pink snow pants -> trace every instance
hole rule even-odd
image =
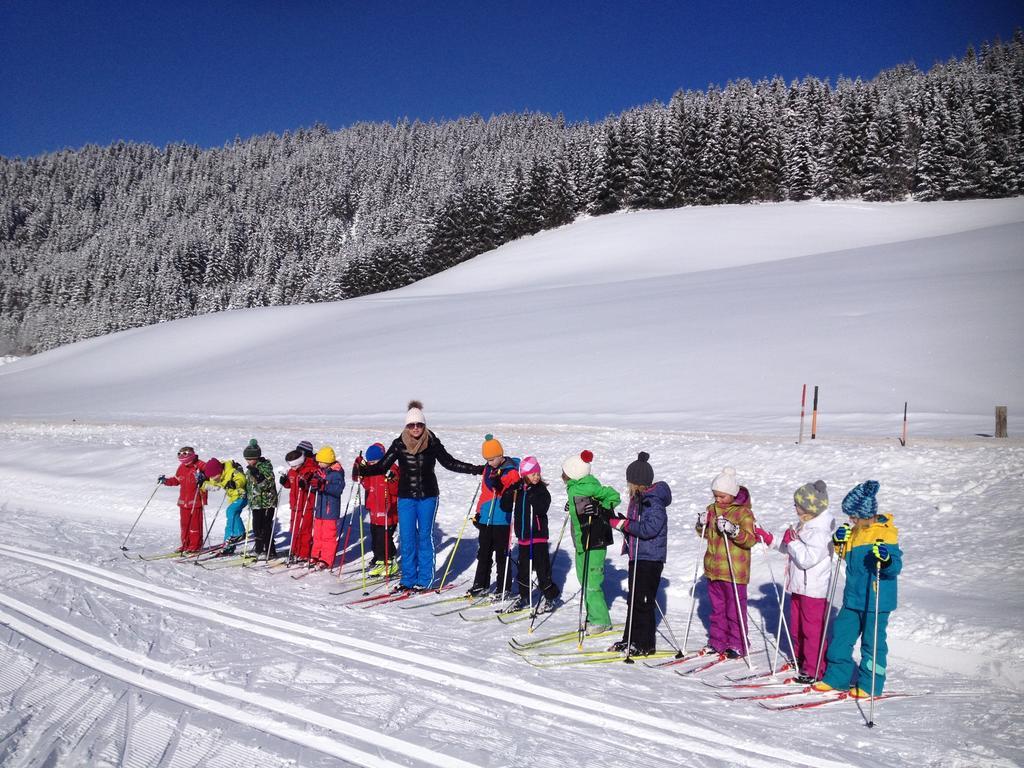
[[[791,594],[789,628],[792,639],[794,655],[801,674],[811,676],[819,680],[823,677],[826,668],[825,655],[827,651],[827,641],[823,641],[822,634],[826,612],[828,607],[826,598],[815,598],[797,594]],[[820,652],[821,656],[820,669],[815,670]]]

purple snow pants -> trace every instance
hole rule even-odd
[[[801,674],[811,676],[818,680],[824,676],[826,665],[823,644],[822,632],[828,604],[826,598],[815,598],[792,593],[790,609],[789,628],[792,639],[794,655]],[[815,670],[818,663],[819,653],[821,653],[821,662],[820,669]]]
[[[735,585],[739,595],[740,608],[743,618],[742,630],[737,611],[736,599],[733,582],[724,581],[708,581],[707,585],[711,606],[709,645],[717,651],[722,652],[731,649],[743,654],[747,648],[744,638],[746,634],[747,585],[742,584]]]

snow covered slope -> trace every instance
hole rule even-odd
[[[1024,199],[900,204],[816,203],[716,207],[628,213],[588,220],[517,241],[429,279],[395,292],[332,304],[235,311],[143,328],[75,344],[0,367],[0,418],[205,420],[214,417],[285,423],[396,423],[409,396],[424,400],[434,418],[453,424],[484,422],[610,424],[767,433],[794,428],[802,383],[821,386],[821,432],[896,434],[904,401],[909,401],[914,432],[922,435],[991,432],[993,405],[1009,405],[1012,419],[1024,406],[1024,358],[1014,352],[1024,325]]]
[[[1024,539],[1021,535],[1024,442],[1012,435],[1024,398],[1019,338],[1024,327],[1024,200],[930,204],[790,204],[633,213],[588,220],[511,244],[404,290],[337,304],[229,312],[94,339],[0,366],[0,747],[2,765],[167,767],[512,766],[527,768],[726,766],[1006,767],[1024,764]],[[254,435],[277,465],[300,439],[334,446],[345,465],[370,443],[396,435],[408,397],[425,399],[428,419],[454,455],[475,461],[484,432],[495,432],[510,455],[536,454],[551,485],[553,529],[563,521],[559,463],[584,447],[595,451],[594,474],[624,492],[624,467],[643,449],[673,492],[658,648],[705,643],[708,609],[702,585],[692,623],[690,590],[702,552],[692,521],[710,499],[709,482],[725,464],[737,467],[760,524],[778,533],[793,522],[792,490],[809,480],[826,479],[836,516],[845,491],[868,477],[881,481],[880,507],[895,516],[905,557],[898,608],[889,624],[888,690],[914,695],[880,701],[869,732],[866,708],[850,701],[807,711],[770,712],[730,684],[747,667],[731,661],[695,677],[620,663],[543,666],[566,659],[576,642],[513,653],[509,639],[525,641],[577,628],[576,580],[565,542],[552,559],[555,577],[569,601],[531,635],[523,623],[505,625],[489,606],[454,614],[448,605],[424,607],[425,598],[369,608],[351,602],[361,595],[358,534],[350,537],[345,575],[233,567],[208,569],[172,559],[143,561],[135,555],[171,550],[178,538],[175,489],[155,487],[156,477],[173,469],[177,445],[195,444],[202,456],[236,457]],[[436,534],[438,577],[451,555],[451,579],[463,589],[474,568],[475,532],[464,524],[478,478],[441,472]],[[753,665],[765,673],[779,614],[776,590],[786,557],[759,547],[752,559],[749,609]],[[800,384],[823,388],[818,440],[796,444]],[[626,557],[610,548],[604,586],[614,622],[625,619]],[[1011,439],[986,440],[995,403],[1011,406]],[[910,442],[897,442],[903,400],[911,401]],[[215,540],[224,525],[216,494],[206,514]],[[615,637],[586,640],[587,651],[604,648]]]

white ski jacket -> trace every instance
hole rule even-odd
[[[832,534],[835,527],[835,521],[830,512],[826,511],[812,519],[798,524],[796,528],[796,537],[787,544],[779,544],[780,551],[789,555],[787,570],[787,588],[791,593],[816,598],[827,598],[828,584],[831,570]]]

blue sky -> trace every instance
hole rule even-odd
[[[737,78],[873,76],[880,70],[910,60],[924,68],[997,36],[1007,41],[1024,21],[1024,3],[923,0],[861,0],[857,2],[585,2],[405,2],[279,1],[53,2],[46,0],[0,0],[0,156],[24,156],[89,143],[108,144],[119,139],[163,144],[182,141],[209,147],[267,132],[280,132],[321,122],[335,129],[360,121],[393,121],[400,118],[438,119],[529,110],[564,114],[569,120],[594,119],[654,100],[667,101],[678,88],[702,89]]]

